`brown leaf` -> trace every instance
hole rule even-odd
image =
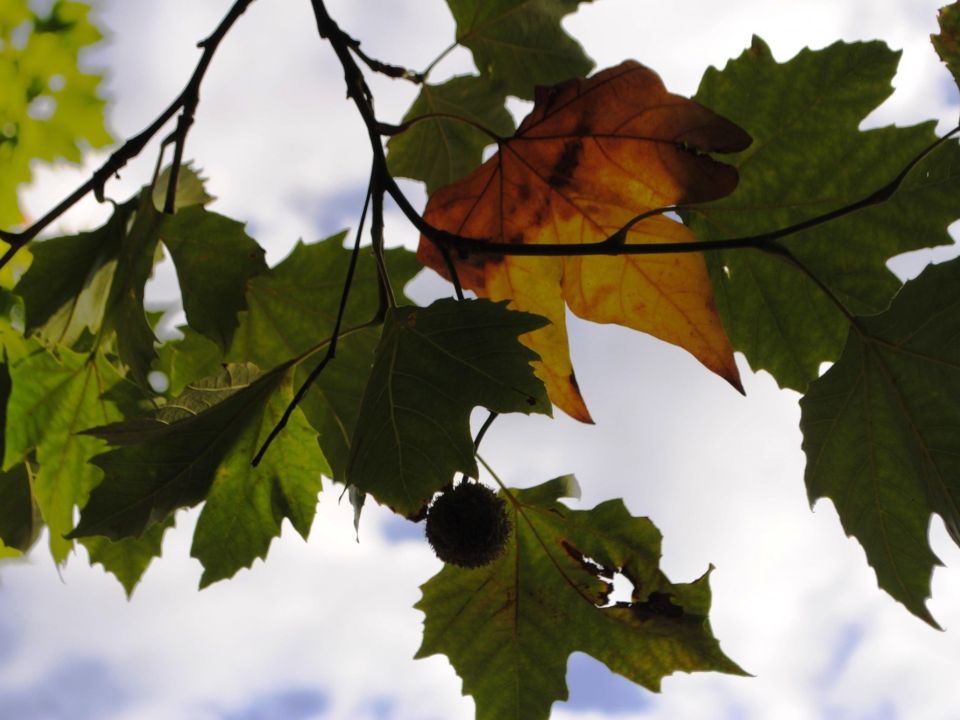
[[[704,152],[736,152],[748,146],[751,138],[740,128],[693,101],[667,92],[656,72],[630,60],[591,77],[537,89],[534,108],[513,137],[500,142],[498,152],[472,174],[432,194],[423,217],[433,226],[462,236],[514,244],[595,243],[604,240],[639,215],[653,209],[712,200],[731,193],[739,180],[735,169],[707,157]],[[461,284],[484,298],[511,300],[511,307],[546,316],[553,324],[520,338],[543,358],[536,368],[554,403],[577,420],[591,421],[573,374],[565,325],[565,304],[580,317],[597,322],[615,323],[646,332],[687,349],[710,369],[741,389],[731,348],[716,311],[701,253],[572,257],[538,257],[458,252],[455,261]],[[683,242],[695,239],[684,226],[661,214],[638,222],[626,235],[627,244]],[[421,237],[418,258],[449,278],[442,255],[426,237]]]

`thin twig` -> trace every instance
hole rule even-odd
[[[655,209],[636,217],[601,242],[578,244],[533,244],[529,245],[506,243],[491,239],[466,237],[440,229],[425,221],[406,197],[391,176],[384,179],[386,189],[408,220],[430,241],[439,247],[446,247],[456,252],[461,260],[473,253],[486,254],[532,256],[581,256],[666,254],[748,248],[770,251],[770,245],[775,241],[829,222],[871,206],[878,205],[890,199],[914,167],[934,150],[960,131],[958,126],[926,147],[911,160],[894,179],[865,197],[841,207],[783,228],[754,235],[724,239],[666,243],[624,244],[620,239],[641,219],[647,216],[682,209],[676,206]],[[696,211],[696,205],[685,209]]]
[[[372,180],[368,187],[343,287],[339,306],[330,341],[325,355],[309,374],[260,448],[252,461],[252,466],[257,467],[271,444],[287,424],[295,409],[330,361],[335,358],[338,341],[341,335],[341,328],[358,260],[366,217],[372,194],[373,187]],[[359,327],[365,327],[381,323],[381,318],[375,318]]]
[[[203,79],[213,57],[222,40],[253,0],[237,0],[212,33],[198,44],[204,50],[184,90],[149,126],[137,135],[129,139],[109,157],[107,161],[82,185],[27,229],[18,233],[0,230],[0,239],[11,245],[0,259],[0,268],[4,267],[18,250],[32,240],[48,226],[89,193],[94,192],[98,200],[102,201],[105,183],[133,158],[140,154],[149,141],[181,110],[186,108],[191,99],[198,96]],[[175,187],[172,173],[170,187]]]

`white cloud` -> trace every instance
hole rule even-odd
[[[674,581],[689,581],[714,563],[714,629],[728,654],[758,676],[752,679],[703,674],[668,678],[662,694],[623,718],[777,718],[862,717],[888,706],[899,717],[946,720],[955,706],[952,681],[960,667],[960,553],[937,524],[932,535],[936,550],[950,568],[935,573],[932,610],[949,632],[934,633],[881,592],[858,544],[844,537],[832,505],[822,502],[811,514],[804,492],[796,395],[778,391],[768,375],[746,376],[746,400],[680,351],[623,330],[573,322],[574,360],[598,425],[509,417],[498,421],[484,442],[484,454],[508,482],[524,486],[574,471],[585,489],[581,508],[621,495],[634,513],[651,517],[664,534],[664,568]],[[447,661],[439,657],[413,662],[423,617],[410,606],[420,597],[417,586],[439,568],[423,542],[388,543],[381,537],[382,511],[366,512],[361,543],[355,543],[349,509],[335,504],[336,491],[324,495],[312,540],[304,545],[287,528],[266,562],[197,594],[198,566],[188,558],[191,517],[186,515],[130,604],[114,582],[76,558],[60,579],[43,558],[2,569],[0,619],[11,628],[16,651],[0,658],[0,696],[41,681],[68,656],[106,663],[132,701],[118,708],[116,719],[216,718],[288,688],[314,688],[328,700],[323,719],[394,718],[408,720],[469,718],[474,713]],[[275,3],[254,2],[214,60],[186,153],[208,172],[218,211],[246,220],[275,263],[299,237],[313,239],[350,219],[353,208],[339,207],[365,189],[369,150],[331,51],[318,41],[308,2]],[[935,116],[944,128],[957,115],[958,97],[927,41],[940,0],[773,3],[758,0],[639,3],[626,0],[596,0],[566,23],[602,67],[632,56],[658,70],[674,92],[694,93],[704,68],[737,56],[757,32],[783,61],[805,45],[879,37],[905,50],[895,96],[869,122],[904,124]],[[170,0],[164,3],[103,3],[101,14],[112,29],[112,41],[94,60],[110,68],[113,127],[121,137],[138,132],[181,89],[197,55],[193,45],[215,25],[227,4]],[[419,69],[445,46],[454,26],[442,3],[340,0],[329,7],[370,54]],[[60,168],[42,172],[25,197],[37,216],[81,181],[84,173]],[[411,85],[378,80],[374,84],[382,117],[396,120],[416,91]],[[124,198],[149,178],[154,157],[149,151],[107,193]],[[386,231],[390,242],[414,247],[417,234],[392,210]],[[60,225],[73,230],[102,218],[103,210],[88,200]],[[557,705],[556,718],[600,720],[607,714]],[[411,288],[421,300],[445,290],[426,275]],[[174,279],[168,267],[153,290],[155,298],[171,297]],[[447,72],[467,70],[468,55],[460,51]]]

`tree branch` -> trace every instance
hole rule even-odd
[[[210,63],[222,40],[253,0],[237,0],[209,36],[197,44],[204,50],[184,90],[147,128],[128,140],[82,185],[36,222],[20,233],[0,230],[0,239],[11,245],[0,259],[0,268],[6,265],[21,247],[26,245],[55,220],[92,191],[99,201],[103,201],[104,187],[110,176],[114,175],[132,159],[141,153],[147,144],[180,110],[184,111],[174,136],[176,144],[174,166],[171,171],[166,206],[170,206],[175,195],[177,171],[182,158],[183,144],[199,98],[199,90]]]

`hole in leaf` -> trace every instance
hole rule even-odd
[[[47,86],[51,91],[56,92],[63,90],[66,84],[66,80],[63,75],[58,73],[53,75],[48,79]]]
[[[147,379],[152,389],[157,393],[163,393],[167,391],[170,386],[170,381],[168,377],[165,373],[158,371],[153,371],[148,374]]]
[[[53,115],[56,109],[57,104],[55,99],[48,95],[41,95],[32,100],[27,109],[27,113],[32,119],[42,121],[50,119]]]

